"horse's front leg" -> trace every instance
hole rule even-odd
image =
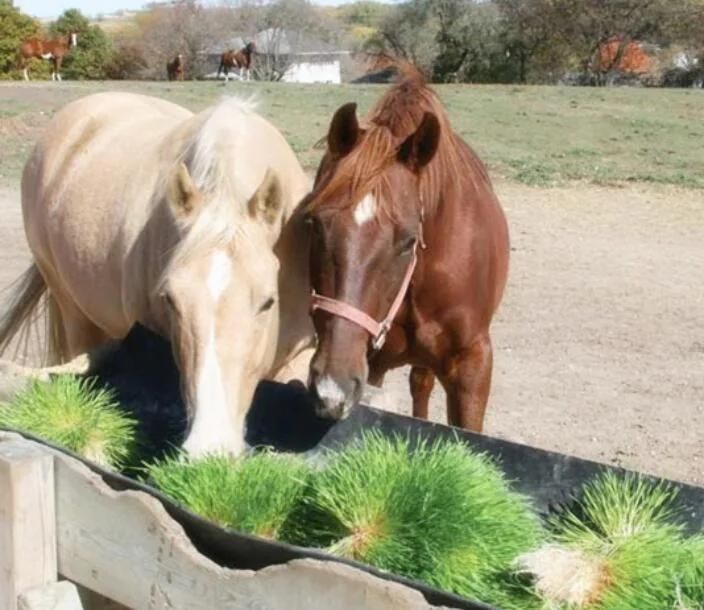
[[[24,79],[25,81],[29,81],[30,80],[27,67],[24,67],[23,70]]]
[[[424,419],[428,420],[428,409],[429,401],[435,381],[435,375],[433,371],[429,369],[421,367],[413,366],[409,376],[409,382],[410,390],[413,402],[413,417]]]
[[[447,395],[447,418],[450,425],[458,426],[476,432],[482,432],[486,407],[490,390],[493,361],[493,355],[490,337],[487,333],[476,338],[470,347],[454,354],[444,363],[443,372],[440,378]]]
[[[55,57],[52,61],[53,67],[52,80],[62,81],[61,80],[60,70],[61,66],[61,60],[59,57]]]

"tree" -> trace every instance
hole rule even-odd
[[[423,70],[430,71],[438,52],[437,37],[439,28],[437,21],[432,14],[431,6],[432,0],[411,0],[398,5],[387,16],[382,19],[378,32],[370,38],[364,48],[369,54],[385,54],[401,58],[410,61]]]
[[[12,0],[0,0],[0,78],[20,77],[17,70],[18,52],[21,43],[31,37],[39,35],[40,29],[39,23],[29,16],[24,14],[14,6]],[[49,69],[44,67],[47,74]]]
[[[260,30],[264,32],[264,38],[257,50],[259,54],[256,70],[259,78],[267,80],[277,80],[283,77],[292,62],[293,55],[309,47],[309,41],[336,43],[339,29],[333,18],[320,11],[308,0],[276,0],[267,6],[262,15]]]
[[[67,36],[71,33],[76,33],[78,38],[78,46],[71,51],[64,59],[62,66],[62,71],[67,78],[80,80],[91,79],[103,79],[107,77],[106,69],[112,58],[112,46],[110,40],[99,26],[91,25],[87,18],[77,9],[68,9],[50,26],[50,33],[54,36]]]
[[[553,40],[571,49],[576,60],[578,69],[600,85],[612,83],[624,55],[633,42],[647,41],[652,43],[669,44],[681,15],[681,8],[689,0],[554,0],[549,3],[550,9],[548,16],[554,35]],[[615,51],[607,54],[601,52],[604,46],[616,42]]]
[[[482,81],[491,82],[511,80],[502,39],[502,20],[494,3],[477,0],[411,0],[397,6],[393,12],[383,20],[378,32],[365,47],[368,52],[396,56],[410,61],[432,75],[433,80],[441,82],[454,81]]]
[[[552,4],[550,0],[494,0],[503,20],[503,40],[508,61],[515,66],[518,82],[527,83],[532,72],[533,77],[541,80],[545,72],[553,72],[565,66],[566,50],[553,35],[551,17]]]
[[[234,33],[239,31],[236,10],[228,7],[209,8],[194,0],[184,0],[170,5],[156,5],[137,19],[137,31],[133,40],[139,51],[145,65],[143,77],[162,79],[166,78],[166,63],[172,59],[179,53],[183,55],[186,78],[196,78],[212,67],[208,65],[208,57],[215,49],[220,41],[232,37]]]
[[[499,82],[515,80],[515,75],[511,74],[503,39],[503,23],[496,5],[490,2],[479,2],[475,0],[436,0],[433,4],[433,13],[438,23],[438,31],[436,37],[438,53],[433,63],[433,76],[436,81],[443,82],[453,81],[472,82]]]

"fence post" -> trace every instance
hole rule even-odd
[[[29,442],[20,439],[0,440],[0,610],[17,610],[19,596],[31,589],[57,581],[57,556],[55,524],[54,456]]]

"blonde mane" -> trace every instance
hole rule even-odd
[[[237,240],[247,238],[242,220],[247,212],[247,203],[254,193],[262,178],[245,171],[247,153],[241,144],[251,126],[251,118],[255,115],[256,105],[252,99],[226,98],[213,107],[195,116],[186,123],[178,138],[180,149],[164,172],[161,192],[166,194],[180,163],[185,164],[196,187],[204,196],[203,209],[196,214],[195,219],[175,219],[181,233],[181,238],[172,252],[160,286],[170,271],[203,250],[234,245]]]

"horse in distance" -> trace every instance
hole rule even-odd
[[[182,53],[178,53],[172,60],[168,61],[166,65],[167,71],[167,77],[169,81],[180,80],[178,81],[183,81],[185,77],[185,69],[183,57]]]
[[[222,53],[216,78],[220,78],[221,73],[223,73],[227,82],[229,79],[229,73],[230,69],[239,68],[239,72],[240,80],[251,80],[251,75],[252,57],[256,50],[256,46],[254,42],[250,42],[238,51],[229,50]]]
[[[64,58],[71,50],[77,46],[78,40],[77,34],[72,32],[64,38],[46,40],[36,37],[30,38],[24,41],[20,46],[18,52],[18,66],[23,72],[24,80],[30,80],[27,65],[29,60],[33,58],[45,59],[51,61],[52,65],[52,80],[62,81],[60,71],[62,62]]]

